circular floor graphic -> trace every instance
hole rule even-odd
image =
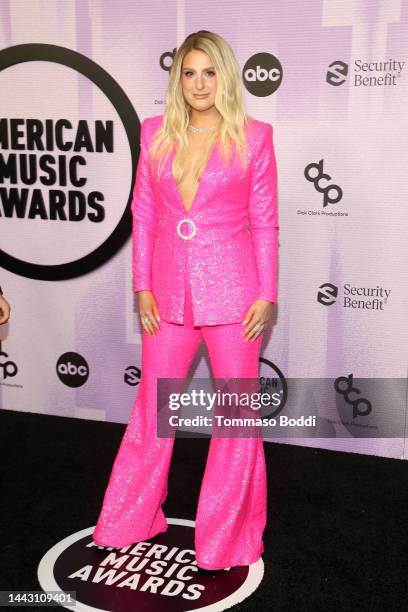
[[[38,580],[43,591],[75,592],[75,601],[70,604],[65,602],[63,607],[78,611],[124,612],[138,610],[145,612],[184,612],[198,610],[202,612],[217,612],[225,610],[244,600],[255,591],[263,578],[264,568],[262,558],[248,567],[235,567],[220,571],[202,570],[196,565],[194,547],[194,521],[167,517],[169,526],[167,531],[148,540],[120,548],[97,546],[91,537],[95,527],[90,527],[68,536],[51,548],[42,558],[38,567]]]

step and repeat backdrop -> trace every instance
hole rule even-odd
[[[141,333],[136,298],[132,290],[130,205],[138,155],[140,123],[145,117],[164,113],[169,72],[176,49],[188,34],[204,28],[219,33],[231,44],[240,65],[248,115],[272,123],[278,168],[280,229],[279,301],[271,328],[265,333],[260,360],[260,380],[265,390],[280,391],[287,400],[272,416],[285,415],[299,421],[305,411],[318,418],[319,427],[276,436],[268,429],[267,440],[406,459],[407,323],[407,164],[408,4],[401,0],[240,1],[177,1],[85,0],[0,0],[0,284],[11,307],[11,320],[0,328],[0,398],[3,409],[127,423],[141,381]],[[205,345],[200,346],[190,376],[208,378],[211,374]]]

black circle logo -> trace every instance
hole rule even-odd
[[[79,387],[86,383],[89,375],[89,367],[87,362],[82,355],[75,352],[66,352],[58,359],[56,367],[57,374],[60,380],[66,385],[70,387]]]
[[[120,548],[98,546],[92,539],[93,527],[87,528],[71,535],[56,544],[41,559],[38,569],[38,579],[43,591],[57,591],[59,605],[75,610],[102,611],[140,610],[151,612],[164,609],[173,612],[200,610],[215,612],[225,610],[244,600],[258,587],[263,577],[264,569],[262,558],[249,566],[234,567],[215,572],[200,569],[195,561],[194,538],[194,521],[167,517],[168,529],[147,541],[133,544]],[[75,593],[74,601],[61,598],[70,593]]]
[[[265,97],[274,93],[279,87],[282,81],[283,75],[282,67],[280,62],[274,55],[267,53],[257,53],[247,60],[242,72],[243,81],[246,88],[252,95],[259,97]]]
[[[76,72],[82,83],[95,84],[97,93],[116,120],[107,122],[97,119],[88,122],[76,108],[76,139],[69,150],[63,149],[67,142],[61,138],[58,148],[56,138],[72,128],[71,118],[44,119],[45,109],[40,119],[5,118],[3,111],[2,123],[11,137],[6,145],[3,137],[0,154],[4,177],[13,177],[20,188],[0,186],[0,214],[4,228],[9,217],[13,223],[13,232],[26,221],[23,234],[29,235],[36,252],[31,254],[25,247],[24,240],[15,240],[3,235],[0,262],[5,269],[25,277],[47,280],[61,280],[80,276],[101,266],[121,248],[131,234],[131,218],[130,203],[139,154],[140,121],[129,99],[116,81],[102,68],[89,58],[73,50],[50,44],[21,44],[0,51],[0,71],[17,70],[24,63],[27,71],[31,71],[32,95],[41,101],[41,91],[36,91],[31,62],[58,64],[61,70],[68,68]],[[124,150],[130,155],[129,180],[116,180],[124,194],[111,199],[105,209],[101,204],[98,188],[93,191],[93,200],[84,203],[83,190],[84,157],[81,153],[83,148],[89,153],[94,142],[104,139],[105,144],[115,142],[116,132],[123,136],[120,148],[121,158]],[[79,230],[86,205],[91,210],[86,218],[89,224],[78,242],[83,250],[79,254],[70,248],[69,238]],[[107,163],[97,177],[91,168],[93,183],[101,182],[107,178],[114,184],[115,163]],[[64,113],[71,113],[72,101],[62,90],[58,100]],[[64,190],[66,177],[74,181],[70,184],[73,188],[68,197]],[[33,189],[32,165],[37,171],[37,189]],[[112,150],[104,148],[105,160],[113,159]],[[42,197],[51,184],[59,188],[47,191],[47,207]],[[42,254],[42,259],[32,261],[37,252]],[[18,138],[20,131],[25,129],[25,138]],[[51,74],[49,82],[57,87]],[[94,156],[102,151],[92,150]],[[16,245],[22,250],[15,253]],[[20,82],[13,75],[13,82]],[[107,211],[110,219],[104,219]],[[58,233],[63,232],[64,241]],[[127,143],[131,151],[126,151]],[[39,177],[38,169],[43,172]]]
[[[271,398],[271,402],[270,406],[262,406],[261,413],[263,417],[267,417],[272,419],[277,417],[282,411],[288,399],[288,388],[287,381],[283,373],[277,365],[271,361],[263,357],[258,357],[261,365],[260,371],[260,382],[261,392],[264,394],[268,394]]]

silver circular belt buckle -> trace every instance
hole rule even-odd
[[[183,218],[178,222],[177,227],[177,232],[180,237],[185,240],[188,240],[193,238],[196,234],[197,230],[196,225],[193,220],[192,220],[188,218]],[[190,235],[184,235],[181,231],[181,226],[183,223],[187,223],[191,225],[192,231]]]

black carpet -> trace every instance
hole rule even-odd
[[[362,610],[395,612],[408,610],[408,463],[403,461],[280,444],[265,443],[268,474],[268,525],[264,534],[265,550],[265,575],[258,591],[233,610],[318,611]],[[64,537],[95,524],[114,458],[124,431],[125,425],[2,410],[0,414],[2,499],[1,538],[1,590],[41,590],[36,575],[38,563],[45,552]],[[169,493],[164,509],[167,516],[194,520],[200,484],[205,464],[209,439],[178,439],[175,443],[169,481]]]

